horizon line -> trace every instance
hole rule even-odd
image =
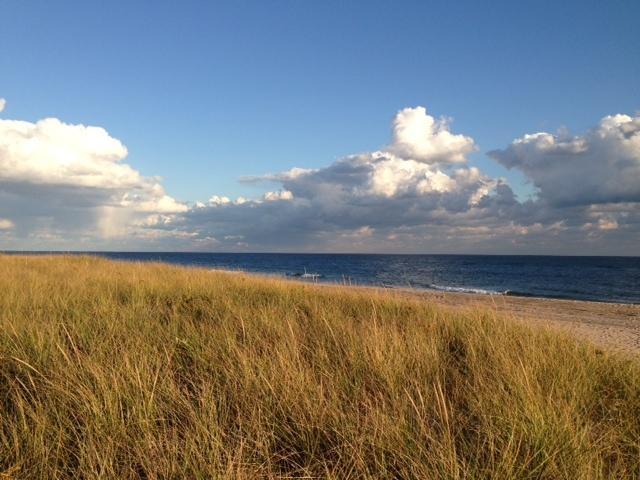
[[[609,255],[605,254],[601,255],[577,254],[570,255],[560,254],[527,254],[513,253],[509,254],[489,253],[403,253],[397,252],[393,253],[375,252],[300,252],[254,251],[250,252],[226,251],[159,251],[133,250],[0,250],[0,254],[117,254],[189,254],[212,255],[228,254],[243,255],[311,255],[374,255],[381,256],[385,255],[406,256],[469,256],[536,257],[565,257],[588,258],[640,258],[640,255]]]

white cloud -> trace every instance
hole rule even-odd
[[[506,149],[489,152],[491,156],[509,168],[517,168],[526,174],[539,190],[540,198],[555,205],[583,205],[624,202],[640,202],[640,116],[618,115],[604,117],[597,126],[582,136],[556,135],[544,132],[526,135],[513,141]]]
[[[434,169],[429,165],[412,160],[403,160],[394,156],[385,157],[380,152],[371,157],[371,169],[366,189],[368,193],[390,197],[413,191],[419,194],[425,194],[431,192],[438,192],[442,193],[450,191],[455,187],[455,183],[450,176],[439,170]]]
[[[10,220],[5,218],[0,218],[0,230],[9,230],[14,228],[15,227],[14,223]]]
[[[231,203],[231,200],[227,197],[224,196],[212,195],[208,201],[208,205],[214,206],[223,205]],[[199,208],[201,204],[198,204]]]
[[[174,214],[187,211],[188,207],[167,194],[157,179],[144,176],[124,161],[128,153],[126,147],[103,128],[65,123],[55,118],[49,118],[34,122],[0,119],[0,216],[7,215],[14,219],[14,230],[21,235],[24,244],[31,238],[56,238],[83,242],[100,241],[107,238],[132,236],[145,217],[156,214]]]
[[[403,109],[394,118],[391,143],[381,150],[347,156],[318,169],[293,168],[276,174],[246,177],[241,181],[277,183],[277,187],[253,198],[212,195],[207,202],[194,202],[192,208],[170,196],[157,178],[144,176],[127,162],[127,148],[103,128],[68,124],[56,119],[45,119],[34,123],[0,119],[0,225],[4,248],[49,248],[203,250],[476,252],[481,253],[639,253],[637,240],[640,236],[640,119],[624,115],[608,116],[584,136],[542,133],[524,135],[503,150],[490,152],[491,156],[510,168],[519,168],[539,189],[539,199],[519,202],[505,179],[493,178],[465,162],[468,154],[476,148],[473,138],[452,132],[447,121],[430,116],[423,107]]]
[[[636,174],[635,120],[626,116],[606,117],[597,129],[582,137],[556,136],[544,133],[528,135],[516,140],[504,151],[490,153],[504,164],[522,169],[540,189],[540,200],[519,202],[504,179],[491,178],[475,167],[466,165],[466,155],[475,149],[475,142],[470,137],[451,133],[447,121],[433,119],[422,107],[400,110],[393,123],[392,143],[382,150],[346,156],[322,168],[312,169],[293,168],[280,173],[246,177],[242,181],[279,183],[281,188],[254,200],[232,201],[225,197],[213,196],[207,207],[201,204],[176,218],[170,228],[221,238],[219,249],[238,249],[237,238],[242,238],[242,249],[281,251],[301,250],[320,251],[467,251],[501,253],[512,251],[527,253],[595,253],[615,243],[615,253],[638,251],[632,236],[640,230],[640,209],[635,201],[612,204],[611,188],[632,194],[637,182],[620,187],[622,171],[634,178]],[[586,161],[587,178],[599,177],[607,187],[595,192],[610,203],[593,204],[594,198],[583,198],[584,204],[565,204],[555,201],[562,194],[549,182],[556,181],[574,199],[595,190],[582,188],[577,181],[580,161]],[[603,157],[600,162],[608,168],[594,167],[594,147]]]
[[[274,191],[265,193],[263,197],[265,201],[280,201],[284,200],[285,201],[293,199],[293,193],[287,190],[280,190],[278,191]]]
[[[472,138],[450,133],[446,122],[433,120],[422,107],[401,110],[394,121],[393,142],[383,150],[347,156],[323,168],[311,169],[294,168],[280,173],[248,177],[241,180],[255,182],[264,181],[280,183],[282,189],[265,193],[262,198],[240,202],[214,195],[206,206],[199,203],[170,227],[198,232],[202,235],[213,235],[226,241],[229,248],[235,248],[231,240],[240,237],[252,248],[272,250],[298,248],[323,249],[375,248],[381,238],[389,239],[399,249],[407,248],[399,240],[417,244],[415,234],[433,224],[435,229],[444,232],[443,224],[456,215],[483,218],[501,215],[491,203],[498,202],[512,207],[515,201],[512,192],[502,180],[489,178],[476,168],[464,165],[466,154],[474,149]]]
[[[406,108],[398,112],[393,123],[393,141],[388,150],[402,158],[414,160],[432,164],[437,163],[462,163],[466,161],[465,156],[476,148],[473,139],[464,135],[451,133],[447,119],[437,119],[427,114],[426,108],[420,106],[413,108]]]
[[[7,181],[25,181],[31,183],[71,185],[95,188],[127,188],[141,185],[144,181],[138,172],[126,164],[120,163],[127,155],[127,150],[121,142],[113,138],[102,128],[65,124],[54,118],[48,118],[34,123],[22,121],[0,120],[0,179]]]
[[[273,181],[280,182],[288,180],[293,180],[299,177],[307,175],[318,170],[313,169],[307,169],[295,167],[284,172],[273,174],[259,175],[245,176],[240,178],[240,182],[250,183],[254,182],[269,181]]]
[[[6,105],[6,101],[5,99],[0,97],[0,114],[3,111]]]

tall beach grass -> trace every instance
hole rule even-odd
[[[640,478],[640,361],[634,357],[605,352],[555,331],[530,327],[487,310],[451,311],[425,301],[376,292],[342,287],[320,287],[156,264],[119,263],[90,256],[0,256],[0,478],[353,478],[429,478],[562,479]]]

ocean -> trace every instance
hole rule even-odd
[[[569,299],[640,304],[640,257],[518,256],[365,254],[291,254],[269,253],[165,253],[91,252],[97,255],[117,260],[134,261],[160,261],[175,264],[215,269],[237,270],[297,278],[305,272],[319,276],[308,281],[397,288],[405,287],[443,291]]]

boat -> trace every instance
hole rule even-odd
[[[317,273],[313,273],[307,272],[306,268],[304,268],[304,273],[296,272],[297,273],[288,274],[287,276],[295,277],[303,279],[312,280],[316,280],[322,276],[321,274]]]

